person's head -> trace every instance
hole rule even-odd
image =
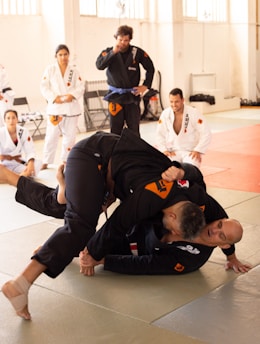
[[[17,111],[12,109],[9,109],[4,112],[4,120],[5,124],[8,128],[15,127],[17,127],[16,126],[18,122],[18,116]]]
[[[61,45],[58,45],[55,51],[55,56],[59,65],[66,65],[68,64],[70,52],[68,47],[64,44],[59,44]]]
[[[187,240],[192,240],[198,236],[205,226],[205,218],[203,212],[199,207],[199,206],[194,203],[187,201],[181,201],[163,210],[163,224],[165,228],[169,231],[179,235],[182,239]]]
[[[242,237],[243,233],[243,229],[241,224],[236,219],[230,219],[224,218],[215,221],[209,224],[207,224],[200,234],[199,238],[202,244],[209,246],[218,246],[221,248],[228,248],[232,245],[240,241]]]
[[[117,41],[118,46],[120,47],[120,51],[123,52],[127,50],[129,47],[131,39],[132,41],[133,35],[133,28],[126,25],[121,25],[117,30],[114,36],[114,37]]]
[[[184,99],[182,90],[178,88],[175,88],[171,90],[169,94],[169,99],[170,105],[174,112],[178,112],[183,110],[184,103]]]

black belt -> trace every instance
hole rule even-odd
[[[3,89],[2,88],[2,93],[4,93],[10,90],[12,90],[12,88],[8,87]]]

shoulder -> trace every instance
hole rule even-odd
[[[169,118],[173,116],[173,112],[171,107],[167,107],[169,108],[164,109],[162,112],[160,117],[167,118]]]
[[[200,116],[201,116],[201,115],[200,111],[196,108],[190,105],[186,105],[185,103],[184,108],[184,112],[190,114],[188,115]]]

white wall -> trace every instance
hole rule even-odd
[[[198,23],[191,22],[187,23],[182,21],[181,0],[154,0],[157,15],[150,21],[126,20],[83,17],[78,17],[78,8],[75,4],[76,0],[44,0],[43,17],[2,16],[0,22],[1,53],[0,62],[7,68],[13,88],[18,96],[26,95],[39,110],[46,107],[39,90],[39,84],[41,76],[46,65],[54,61],[55,47],[61,43],[66,43],[71,49],[71,58],[76,62],[85,80],[105,79],[105,72],[96,70],[95,62],[98,55],[102,49],[113,44],[114,40],[113,36],[117,27],[123,23],[134,27],[134,37],[132,43],[140,46],[148,52],[155,64],[155,68],[161,72],[162,78],[162,93],[164,106],[168,106],[168,93],[174,87],[182,87],[187,98],[190,94],[190,73],[203,72],[215,72],[217,76],[217,88],[223,89],[226,96],[237,96],[243,98],[255,98],[256,92],[255,84],[257,80],[260,86],[259,50],[256,50],[254,13],[255,7],[255,0],[248,0],[231,1],[232,6],[241,6],[245,9],[246,17],[241,21],[233,15],[232,20],[232,27],[226,24]],[[166,17],[163,16],[162,3],[168,8]],[[55,3],[56,7],[50,12],[46,6]]]

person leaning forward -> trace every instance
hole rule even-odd
[[[67,202],[64,217],[64,225],[56,230],[33,257],[29,264],[22,273],[13,280],[6,283],[2,288],[3,293],[13,305],[18,315],[26,319],[31,319],[28,307],[28,292],[31,285],[43,271],[52,278],[59,275],[75,256],[79,255],[86,245],[95,259],[99,260],[111,251],[112,244],[108,236],[115,237],[127,233],[132,226],[161,212],[181,202],[189,205],[193,202],[204,208],[205,219],[210,220],[211,214],[208,198],[202,176],[197,168],[187,165],[181,176],[176,177],[185,182],[163,182],[161,175],[167,168],[176,165],[164,155],[126,128],[120,137],[116,135],[99,132],[87,139],[78,142],[70,152],[66,166],[65,177]],[[111,173],[114,184],[114,195],[122,200],[108,221],[108,229],[105,241],[108,246],[98,248],[95,255],[91,251],[90,238],[94,235],[104,196],[107,192],[106,183],[109,161],[111,165]],[[193,229],[200,230],[204,222],[201,210],[194,206],[195,218],[202,217]],[[19,177],[17,188],[21,190],[26,183],[27,178]],[[194,175],[200,183],[186,182]],[[19,191],[15,198],[22,200],[23,196]],[[171,220],[170,212],[166,217]],[[16,302],[19,295],[19,303]],[[1,173],[0,179],[4,177]]]

